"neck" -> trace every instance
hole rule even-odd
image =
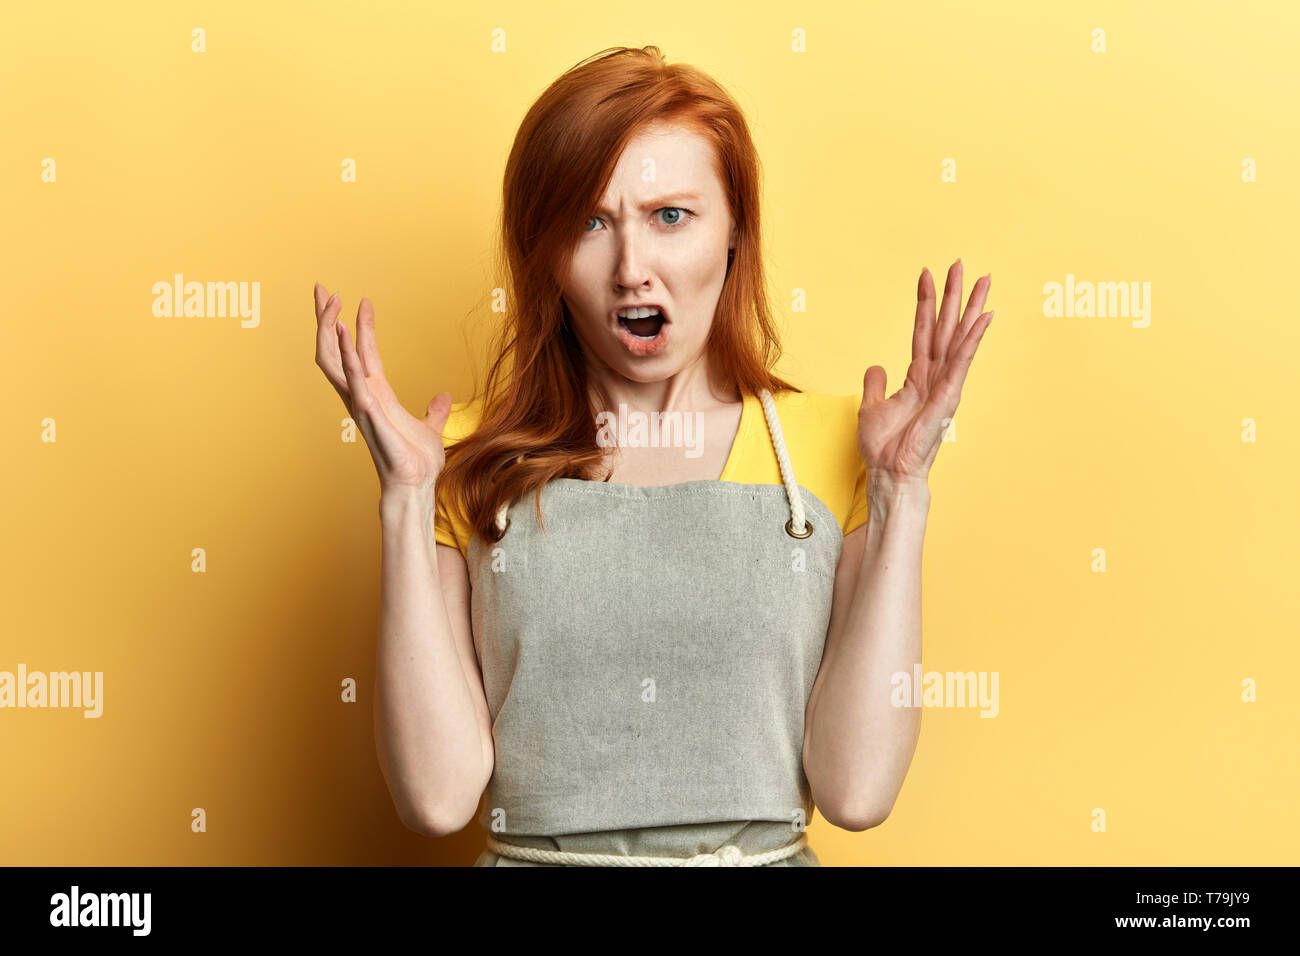
[[[689,411],[708,411],[740,400],[740,393],[735,387],[716,382],[706,369],[704,361],[697,361],[677,373],[659,381],[647,382],[634,381],[607,369],[589,370],[590,378],[602,385],[611,408],[607,409],[598,408],[602,401],[594,387],[589,391],[594,409],[615,412],[620,405],[625,405],[629,411],[652,412]]]

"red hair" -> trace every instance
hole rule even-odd
[[[499,506],[535,489],[540,522],[540,488],[555,477],[590,479],[607,454],[597,443],[591,391],[611,406],[598,382],[588,380],[581,349],[568,321],[558,278],[566,273],[582,229],[597,204],[628,142],[650,122],[674,122],[698,132],[712,142],[715,168],[737,228],[734,258],[729,266],[706,345],[710,366],[744,392],[800,390],[771,373],[782,352],[766,291],[760,251],[759,161],[741,108],[725,89],[697,68],[684,64],[668,65],[657,46],[610,48],[577,64],[555,80],[529,109],[516,135],[505,169],[498,256],[504,266],[505,319],[498,329],[477,429],[448,448],[446,464],[437,480],[440,513],[452,500],[485,541],[499,540],[494,521]]]

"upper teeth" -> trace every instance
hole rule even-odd
[[[638,319],[660,314],[660,310],[656,307],[635,307],[633,308],[620,310],[617,314],[618,318]]]

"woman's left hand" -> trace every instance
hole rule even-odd
[[[994,313],[981,313],[991,282],[991,273],[976,281],[960,322],[958,318],[962,287],[962,266],[959,258],[950,268],[936,325],[934,284],[928,269],[923,269],[919,282],[911,360],[903,386],[886,400],[884,396],[887,377],[884,368],[872,365],[865,373],[863,401],[859,411],[858,448],[869,474],[888,477],[895,483],[925,483],[947,427],[957,409],[965,377],[979,343]]]

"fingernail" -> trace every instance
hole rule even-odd
[[[327,301],[327,306],[336,299],[338,298],[339,293],[336,291],[331,295]]]

